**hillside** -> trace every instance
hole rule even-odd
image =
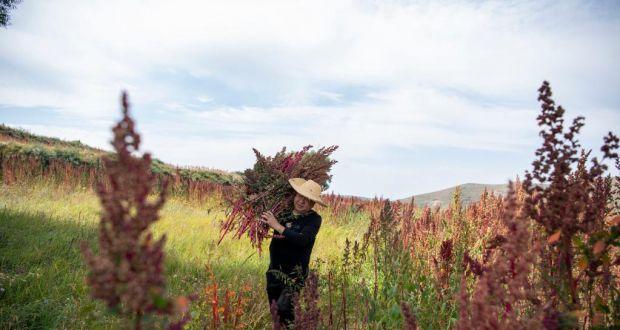
[[[462,201],[465,205],[479,200],[481,195],[485,189],[490,193],[497,195],[504,195],[507,191],[507,184],[489,184],[467,183],[460,186],[461,190]],[[415,203],[420,206],[425,205],[432,205],[438,201],[441,207],[448,205],[457,186],[437,191],[416,195],[399,200],[403,202],[410,202],[413,197]]]
[[[481,195],[485,189],[490,193],[496,195],[506,195],[508,188],[507,184],[489,184],[467,183],[459,186],[461,187],[461,198],[463,205],[467,205],[471,203],[479,201]],[[449,205],[450,201],[457,186],[433,192],[415,195],[413,196],[401,199],[399,201],[409,203],[413,197],[417,206],[434,205],[437,201],[441,207],[445,207]],[[615,199],[620,198],[620,191],[612,190]],[[618,186],[618,177],[614,177],[612,180],[612,186]]]
[[[0,124],[0,160],[10,157],[18,156],[22,158],[30,158],[41,163],[42,168],[54,161],[61,161],[76,166],[97,169],[101,168],[101,157],[105,155],[114,156],[110,152],[89,146],[79,141],[69,141],[33,134],[24,130],[15,128]],[[153,173],[164,175],[176,174],[183,179],[227,184],[240,180],[240,174],[216,169],[197,167],[181,167],[165,163],[154,157],[151,165]]]
[[[91,168],[101,168],[101,156],[106,155],[113,156],[111,152],[89,146],[79,141],[67,141],[56,138],[41,136],[19,129],[0,124],[0,170],[2,166],[2,159],[12,156],[30,157],[38,160],[44,165],[56,160],[76,166],[83,166]],[[229,184],[241,180],[241,174],[237,172],[229,172],[222,170],[200,167],[181,167],[165,163],[153,157],[152,169],[154,173],[166,175],[177,174],[180,178],[195,181],[210,182],[218,184]],[[504,195],[507,191],[507,184],[491,184],[468,183],[460,185],[463,205],[478,201],[485,189],[490,193],[497,195]],[[442,207],[448,206],[457,185],[449,188],[399,199],[402,202],[410,202],[413,197],[415,204],[419,206],[438,204]],[[371,200],[371,198],[341,195],[340,197],[353,197],[365,201]]]

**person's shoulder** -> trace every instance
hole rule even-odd
[[[312,217],[313,220],[319,223],[322,221],[322,218],[320,214],[314,210],[311,210],[310,215],[308,216]]]

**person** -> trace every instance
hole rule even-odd
[[[310,258],[316,237],[321,225],[322,219],[320,215],[312,209],[316,203],[325,206],[320,196],[321,186],[312,180],[307,180],[300,178],[293,178],[288,181],[296,193],[293,202],[293,212],[282,215],[280,223],[271,212],[266,212],[261,215],[261,221],[271,227],[274,231],[269,247],[270,257],[270,263],[266,275],[266,288],[269,304],[276,303],[280,323],[284,326],[290,326],[294,321],[292,295],[301,290],[308,275]]]

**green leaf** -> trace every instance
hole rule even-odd
[[[397,305],[399,304],[393,304],[390,309],[390,317],[393,319],[397,319],[401,318],[401,313],[400,306]]]
[[[159,295],[155,295],[157,296],[154,296],[153,304],[156,308],[160,309],[164,309],[167,307],[168,303],[168,302],[166,299]]]

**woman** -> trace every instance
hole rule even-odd
[[[316,202],[324,206],[326,204],[320,199],[321,186],[313,181],[300,178],[293,178],[288,181],[297,193],[295,197],[292,214],[285,214],[279,222],[270,211],[262,214],[261,221],[274,229],[274,234],[269,247],[270,255],[270,261],[269,268],[266,274],[267,282],[267,293],[270,305],[275,302],[277,306],[281,324],[287,325],[293,322],[294,318],[292,302],[292,294],[301,289],[308,274],[308,266],[315,239],[321,225],[321,216],[312,209]]]

